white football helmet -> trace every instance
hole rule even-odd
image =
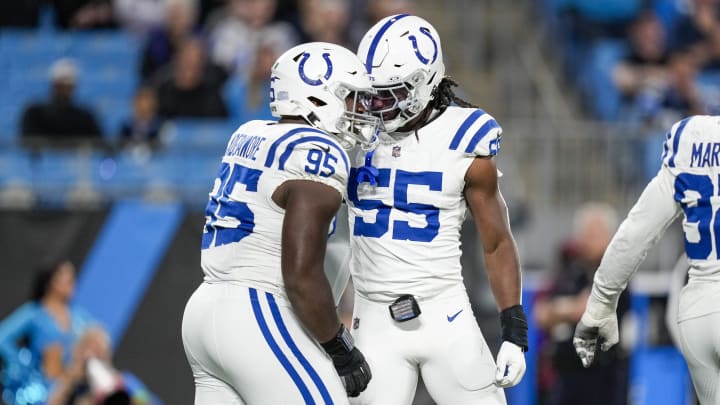
[[[365,34],[359,45],[358,56],[365,66],[378,93],[373,99],[373,114],[381,118],[384,130],[389,133],[394,132],[421,113],[432,99],[434,91],[444,77],[445,71],[440,39],[438,33],[432,25],[422,18],[406,14],[401,14],[383,18]]]
[[[293,47],[278,58],[271,70],[270,108],[273,116],[301,116],[313,126],[335,135],[345,149],[350,149],[359,143],[363,148],[371,148],[377,140],[379,119],[369,114],[369,104],[374,91],[364,67],[355,54],[345,48],[334,44],[319,42],[311,42]]]

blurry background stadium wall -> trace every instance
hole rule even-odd
[[[549,283],[558,265],[556,251],[572,229],[572,212],[587,200],[610,203],[623,217],[649,177],[657,171],[665,130],[679,115],[720,112],[720,72],[708,28],[719,27],[717,0],[444,0],[152,0],[0,1],[0,258],[0,315],[6,314],[26,298],[25,288],[37,263],[66,256],[78,265],[81,285],[94,247],[102,245],[100,236],[127,198],[168,209],[162,239],[147,256],[145,290],[116,336],[116,359],[119,366],[133,370],[169,404],[188,404],[193,388],[178,334],[183,304],[199,279],[199,243],[204,206],[217,169],[217,159],[234,127],[247,118],[270,118],[262,108],[269,99],[262,73],[268,60],[296,41],[332,40],[354,48],[367,28],[385,15],[411,11],[428,19],[438,29],[445,45],[447,71],[461,84],[458,93],[494,115],[504,130],[498,165],[525,272],[525,307],[531,314],[534,294]],[[667,275],[681,251],[682,236],[675,224],[645,261],[633,290],[632,311],[636,316],[635,350],[631,347],[631,388],[637,403],[676,404],[687,388],[680,368],[652,366],[677,363],[661,320],[668,286]],[[52,65],[60,59],[71,60],[76,68],[71,94],[74,105],[90,112],[103,135],[92,138],[22,132],[22,114],[31,103],[42,102],[46,113],[61,121],[68,105],[51,96]],[[466,275],[477,316],[492,350],[497,350],[498,317],[484,276]],[[159,115],[168,94],[188,102],[209,97],[225,118],[188,117],[174,109],[169,118]],[[553,403],[536,395],[532,350],[524,383],[508,392],[511,404]],[[464,231],[464,268],[483,266],[477,236],[469,225]],[[531,322],[531,338],[538,344],[544,339]],[[677,370],[677,375],[658,375],[657,370]],[[420,393],[416,405],[430,403]],[[176,58],[183,46],[190,51]]]

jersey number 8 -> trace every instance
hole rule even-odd
[[[716,250],[715,258],[720,259],[720,254],[716,251],[720,245],[720,224],[718,224],[718,209],[713,209],[712,198],[716,195],[713,183],[709,176],[686,173],[682,173],[675,179],[675,200],[679,202],[686,216],[685,225],[697,226],[697,235],[689,234],[685,229],[685,242],[687,255],[690,259],[701,260],[708,259],[712,252],[714,239]],[[698,199],[687,200],[693,194],[699,195]]]

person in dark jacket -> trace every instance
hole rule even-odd
[[[160,115],[169,118],[224,118],[229,115],[222,94],[223,85],[228,76],[222,69],[208,63],[201,39],[194,38],[188,40],[181,45],[173,62],[159,79],[157,87],[158,101],[158,108]]]
[[[87,139],[100,139],[102,134],[95,117],[91,111],[77,104],[72,100],[78,73],[78,69],[71,59],[60,59],[53,64],[50,70],[51,88],[50,100],[34,103],[28,106],[22,114],[21,125],[21,133],[23,137],[45,138],[49,140],[68,141]]]

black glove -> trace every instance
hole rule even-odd
[[[321,344],[325,351],[331,356],[334,366],[344,385],[348,396],[353,397],[357,397],[367,386],[372,376],[370,368],[363,355],[354,345],[354,342],[348,330],[342,324],[340,329],[334,338],[327,342]]]

